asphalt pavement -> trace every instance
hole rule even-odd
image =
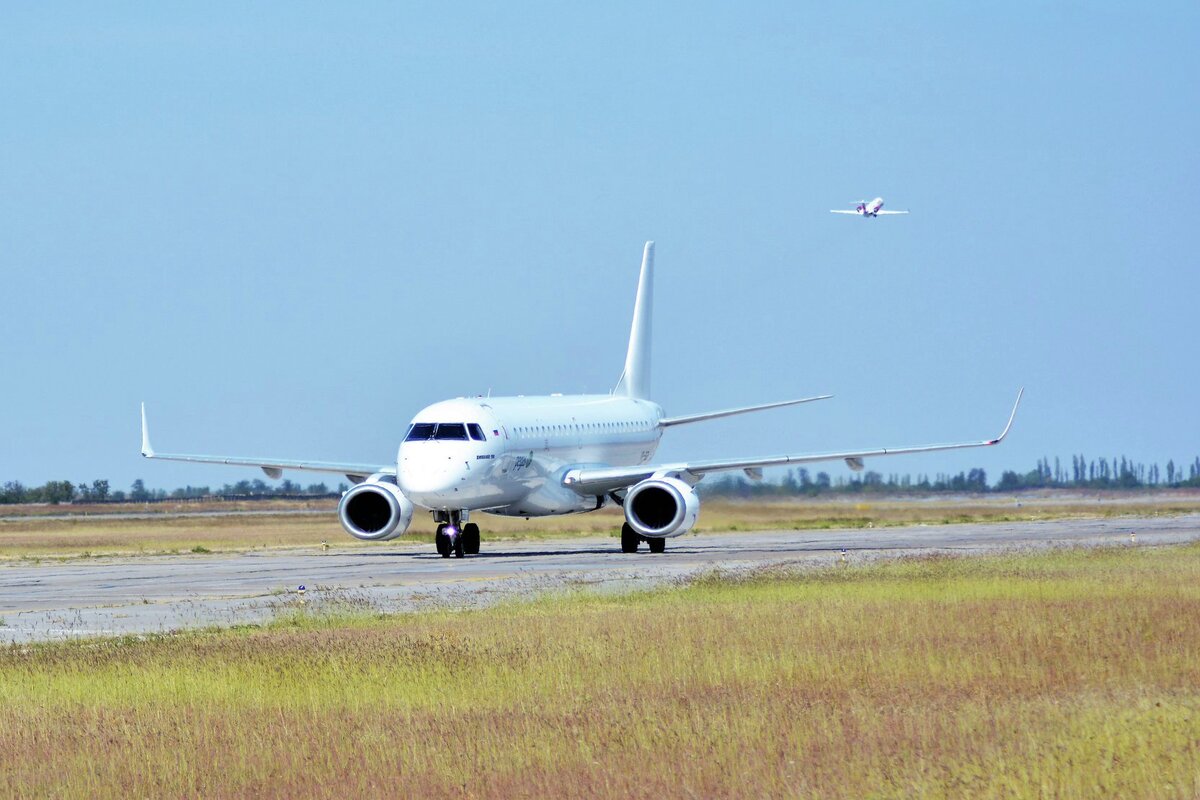
[[[662,584],[717,569],[742,570],[767,565],[820,565],[939,552],[969,554],[1054,546],[1152,546],[1200,539],[1200,515],[897,527],[825,531],[775,531],[688,535],[669,541],[664,554],[623,554],[615,537],[495,543],[484,541],[481,555],[444,560],[428,545],[390,543],[348,550],[277,550],[227,554],[99,558],[0,565],[0,641],[32,641],[93,635],[164,632],[185,628],[263,621],[294,608],[319,609],[335,605],[391,611],[471,607],[574,586],[607,592]]]

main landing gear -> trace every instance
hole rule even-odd
[[[621,531],[621,548],[623,553],[636,553],[642,540],[646,542],[651,553],[661,553],[665,552],[666,539],[662,537],[646,537],[637,533],[628,523],[623,523]]]
[[[457,511],[453,512],[435,512],[435,518],[438,523],[435,536],[435,546],[438,553],[444,558],[449,558],[452,554],[457,558],[462,558],[468,554],[477,555],[480,550],[480,530],[477,524],[468,522],[464,524],[465,512]]]

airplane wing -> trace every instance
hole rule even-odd
[[[839,209],[831,210],[830,209],[830,213],[840,214],[844,214],[861,215],[861,212],[855,210]]]
[[[293,460],[247,457],[180,454],[163,454],[155,452],[150,444],[144,404],[141,409],[142,441],[141,454],[148,459],[258,467],[270,478],[280,478],[284,469],[289,469],[342,474],[353,480],[364,480],[374,473],[396,474],[396,465],[375,465],[356,463],[325,462],[304,460]]]
[[[874,213],[881,215],[905,215],[911,213],[906,210],[886,210],[882,209]]]
[[[855,472],[863,468],[863,459],[878,456],[922,453],[997,445],[1006,437],[1013,423],[1023,392],[1022,388],[1018,394],[1007,423],[1000,435],[993,439],[960,443],[927,445],[896,448],[886,448],[817,454],[785,455],[756,458],[686,462],[668,464],[605,468],[583,468],[568,470],[563,479],[563,484],[584,496],[600,495],[627,487],[658,474],[677,474],[692,485],[710,472],[738,470],[755,471],[770,467],[818,462],[844,460]]]

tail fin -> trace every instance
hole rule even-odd
[[[645,245],[624,371],[613,393],[620,395],[648,399],[650,391],[651,333],[653,294],[654,241],[648,241]]]

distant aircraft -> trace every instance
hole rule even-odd
[[[469,519],[474,512],[526,518],[594,511],[614,502],[624,509],[621,552],[634,553],[644,541],[652,554],[664,552],[666,539],[683,535],[696,524],[701,502],[694,485],[711,472],[740,471],[757,480],[765,467],[843,460],[852,470],[863,470],[864,458],[996,445],[1006,437],[1017,409],[1015,404],[1003,432],[997,438],[956,444],[870,449],[816,454],[651,463],[664,431],[670,427],[825,399],[828,395],[670,417],[650,397],[651,324],[653,289],[653,241],[645,244],[624,370],[610,394],[458,398],[435,403],[418,412],[403,435],[395,461],[388,463],[340,463],[265,458],[162,454],[151,447],[143,403],[141,454],[147,458],[256,467],[275,480],[290,469],[343,474],[356,484],[341,497],[337,514],[347,533],[363,541],[389,541],[407,532],[417,507],[431,512],[436,526],[436,549],[443,558],[480,552],[480,527]],[[384,430],[394,424],[388,409],[378,410],[378,421]]]
[[[897,215],[908,214],[908,211],[883,210],[884,201],[882,197],[878,197],[869,202],[865,201],[860,201],[854,210],[840,209],[842,210],[831,210],[831,213],[858,215],[867,218],[872,218],[881,215]]]

